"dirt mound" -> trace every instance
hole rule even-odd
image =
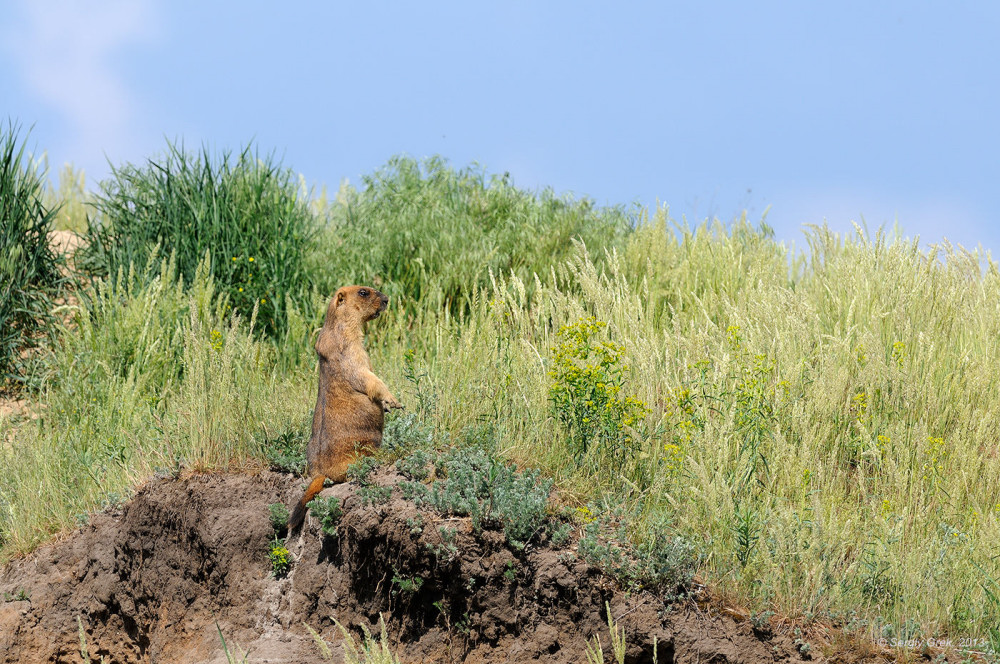
[[[321,662],[321,654],[306,624],[330,644],[335,662],[343,657],[334,618],[359,635],[363,626],[375,632],[381,614],[401,661],[504,662],[583,662],[587,640],[598,633],[610,657],[606,605],[626,633],[628,662],[653,662],[655,642],[657,662],[797,662],[802,658],[789,635],[757,636],[749,623],[687,603],[669,612],[653,595],[628,592],[574,555],[571,547],[528,546],[523,550],[511,549],[501,531],[475,532],[467,518],[443,518],[397,496],[382,505],[364,503],[355,484],[341,484],[322,493],[339,497],[343,511],[335,536],[325,536],[311,516],[300,533],[287,542],[294,562],[286,578],[274,578],[268,556],[273,533],[266,505],[278,502],[290,505],[301,493],[301,481],[289,475],[267,472],[255,476],[204,474],[150,482],[120,511],[95,516],[89,525],[5,568],[0,580],[0,662],[81,662],[81,630],[91,660],[113,662],[226,662],[225,646],[254,662]],[[386,470],[375,479],[380,484],[394,484],[400,477]],[[453,540],[445,541],[439,526],[455,530]]]

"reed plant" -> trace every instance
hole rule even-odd
[[[269,156],[257,153],[250,144],[235,155],[225,150],[216,156],[207,147],[196,153],[187,152],[182,144],[168,143],[166,152],[142,165],[127,164],[114,168],[94,199],[95,215],[89,219],[85,245],[78,259],[78,265],[93,276],[114,278],[118,271],[145,265],[155,251],[172,254],[180,275],[189,283],[206,254],[210,257],[210,270],[218,288],[227,294],[230,306],[246,318],[256,309],[259,328],[272,337],[285,332],[288,301],[301,305],[308,301],[314,280],[305,267],[316,233],[315,219],[310,209],[308,192],[303,190],[296,175]]]
[[[30,351],[37,346],[52,322],[51,310],[55,294],[62,281],[60,270],[61,259],[50,248],[47,237],[58,209],[48,206],[44,200],[45,173],[26,150],[27,138],[20,138],[20,127],[9,121],[6,127],[0,126],[0,391],[20,386],[31,375],[27,368],[33,356]]]

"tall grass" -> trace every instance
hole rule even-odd
[[[59,259],[49,247],[48,236],[56,210],[47,206],[43,200],[44,174],[26,151],[26,141],[19,138],[19,127],[11,122],[5,127],[0,127],[0,392],[12,384],[20,384],[26,378],[26,351],[35,347],[52,319],[50,313],[54,293],[60,282]]]
[[[172,472],[179,468],[248,468],[260,465],[265,441],[290,429],[302,430],[308,417],[311,372],[278,369],[279,353],[255,331],[254,322],[231,312],[217,291],[207,263],[202,263],[188,287],[166,259],[141,275],[120,274],[114,282],[99,282],[95,290],[83,296],[75,316],[62,331],[60,344],[52,349],[40,399],[43,408],[38,419],[22,423],[16,431],[16,445],[0,446],[0,539],[6,555],[29,550],[52,533],[73,526],[77,518],[102,505],[113,504],[127,497],[132,488],[156,472]]]
[[[990,592],[1000,575],[1000,466],[997,355],[1000,350],[1000,277],[994,264],[980,268],[981,257],[946,246],[925,253],[910,242],[860,234],[843,238],[822,227],[809,232],[806,264],[743,224],[664,236],[664,214],[657,223],[636,230],[622,256],[610,255],[602,272],[581,249],[566,273],[566,283],[539,279],[532,295],[519,278],[501,279],[475,299],[468,325],[426,338],[423,358],[438,396],[443,429],[456,430],[485,419],[498,423],[497,447],[514,459],[545,468],[567,492],[585,501],[613,495],[640,510],[634,533],[667,521],[673,530],[701,543],[706,576],[752,607],[844,619],[855,610],[877,634],[984,634],[999,616]],[[601,340],[623,346],[630,376],[621,389],[647,405],[651,413],[633,431],[642,444],[624,466],[611,454],[582,460],[550,397],[554,378],[550,369],[560,361],[560,329],[591,316],[607,323]],[[399,366],[400,352],[389,345],[382,365]],[[731,270],[732,256],[744,256],[745,273]],[[672,266],[672,282],[657,276],[661,265]],[[755,255],[745,255],[748,240],[760,247]],[[696,282],[702,296],[681,290]]]
[[[200,262],[208,255],[217,287],[225,291],[234,310],[247,318],[256,308],[259,327],[272,336],[285,329],[288,300],[301,305],[308,301],[313,281],[305,259],[315,238],[315,224],[306,192],[301,190],[297,176],[268,157],[259,156],[249,145],[235,156],[226,151],[215,157],[206,147],[193,155],[180,146],[169,142],[166,153],[142,166],[128,164],[115,168],[95,199],[96,215],[89,220],[86,244],[77,260],[81,268],[98,277],[112,277],[119,271],[147,264],[150,255],[158,248],[174,256],[179,273],[190,283]]]
[[[343,191],[321,210],[330,221],[306,262],[329,265],[328,279],[381,283],[397,299],[368,332],[373,365],[411,412],[386,426],[393,432],[432,431],[437,444],[468,441],[552,476],[565,501],[622,508],[635,542],[652,546],[680,535],[698,547],[704,578],[753,610],[832,618],[884,635],[987,636],[1000,620],[1000,449],[1000,378],[995,369],[1000,346],[1000,273],[991,261],[947,245],[928,250],[881,233],[838,235],[824,227],[808,230],[804,254],[797,254],[745,220],[688,227],[672,225],[664,208],[630,231],[616,212],[517,191],[501,180],[402,159],[372,178],[363,192]],[[17,425],[17,449],[0,447],[0,529],[5,555],[29,549],[47,535],[74,522],[74,515],[121,496],[159,467],[245,467],[260,462],[267,438],[306,431],[315,388],[312,336],[322,315],[326,284],[303,300],[286,300],[287,331],[270,339],[259,335],[259,310],[235,308],[205,257],[189,277],[153,253],[139,274],[116,273],[84,293],[76,322],[62,330],[45,375],[38,419]],[[533,243],[547,227],[564,233],[565,244],[539,251]],[[573,243],[578,223],[589,241]]]

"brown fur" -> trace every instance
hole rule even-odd
[[[309,486],[287,522],[290,529],[296,528],[303,520],[307,505],[322,488],[325,478],[339,483],[345,481],[347,467],[360,456],[372,454],[380,445],[382,440],[384,413],[393,408],[402,408],[383,381],[374,374],[363,341],[365,323],[379,316],[388,304],[388,298],[374,288],[359,286],[347,286],[339,289],[329,304],[323,326],[316,344],[319,366],[318,396],[313,418],[311,438],[307,450]]]

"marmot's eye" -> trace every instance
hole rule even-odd
[[[364,297],[368,297],[369,293],[369,291],[365,289],[362,289],[358,291],[359,296]]]

